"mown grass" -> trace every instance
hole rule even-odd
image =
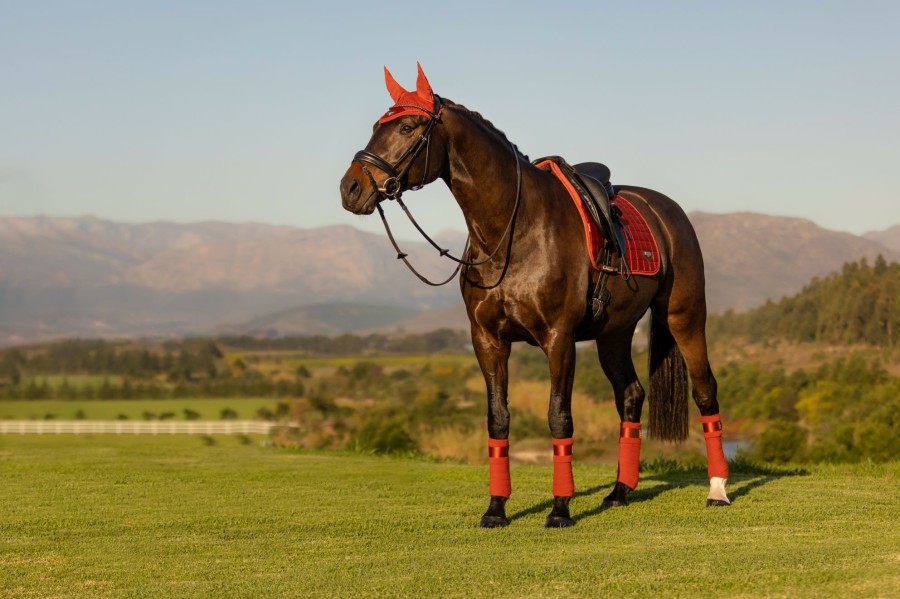
[[[157,418],[162,414],[174,414],[174,419],[185,420],[185,409],[196,412],[201,420],[218,420],[225,408],[235,411],[238,419],[255,419],[258,409],[265,407],[274,410],[277,402],[271,398],[238,398],[198,399],[87,400],[8,400],[0,401],[0,419],[15,420],[30,420],[43,419],[50,415],[55,419],[64,420],[75,419],[81,411],[84,419],[99,420],[114,420],[123,415],[133,420],[142,420],[145,412],[153,413]]]
[[[899,464],[810,467],[805,470],[739,466],[730,486],[734,506],[723,509],[704,509],[705,471],[658,460],[648,468],[629,508],[599,511],[599,504],[614,477],[613,467],[575,464],[578,493],[571,506],[578,525],[568,530],[543,530],[551,482],[550,466],[514,465],[509,529],[483,531],[475,526],[486,504],[486,467],[366,455],[278,450],[221,436],[213,446],[193,437],[5,436],[0,445],[0,597],[238,596],[255,597],[383,596],[536,597],[599,596],[900,596]]]

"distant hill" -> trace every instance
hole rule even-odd
[[[414,315],[407,314],[405,318],[388,324],[384,326],[375,326],[365,332],[376,332],[386,334],[419,334],[443,328],[454,330],[470,331],[470,325],[465,307],[461,302],[452,306],[430,310]]]
[[[383,236],[366,233],[345,225],[312,229],[258,224],[233,224],[221,222],[125,224],[91,218],[0,218],[0,344],[61,336],[179,335],[208,332],[219,324],[245,321],[257,316],[302,305],[342,302],[403,306],[413,312],[459,303],[458,290],[452,286],[436,289],[422,285],[406,271]],[[403,247],[422,270],[440,276],[450,269],[433,250],[420,243],[407,243]]]
[[[805,219],[778,217],[750,213],[714,214],[694,212],[689,215],[699,237],[706,267],[708,304],[712,313],[730,309],[741,311],[758,306],[768,299],[776,300],[800,291],[813,277],[822,277],[841,268],[843,263],[865,257],[872,262],[880,253],[890,259],[900,259],[900,252],[888,248],[876,241],[845,233],[826,230]],[[444,327],[468,331],[469,325],[464,306],[460,305],[430,310],[384,326],[373,324],[370,330],[387,333],[401,332],[414,333]]]
[[[461,304],[456,284],[436,289],[420,284],[397,259],[386,238],[342,225],[312,229],[251,223],[235,224],[218,222],[126,224],[92,218],[0,218],[0,345],[65,336],[165,336],[208,333],[219,327],[246,326],[259,331],[311,334],[343,329],[420,331],[437,324],[467,327],[461,308],[427,314],[431,311]],[[825,230],[808,221],[744,213],[719,215],[692,213],[707,264],[707,287],[711,310],[747,309],[798,291],[814,276],[824,276],[845,262],[884,253],[888,259],[900,259],[900,251],[891,250],[873,239]],[[403,244],[415,264],[434,276],[444,276],[452,267],[422,242]],[[462,247],[462,235],[446,231],[441,241],[456,249]],[[353,305],[369,306],[354,313],[344,311]],[[323,312],[323,304],[337,307]]]
[[[896,251],[900,251],[900,225],[896,225],[883,231],[875,231],[864,234],[864,237],[882,244],[883,245]]]
[[[292,308],[256,318],[246,322],[233,325],[221,325],[214,330],[215,335],[244,335],[273,337],[295,335],[336,335],[346,333],[360,334],[372,329],[392,329],[396,326],[403,330],[403,326],[399,324],[410,319],[410,315],[419,312],[415,308],[393,305],[373,305],[349,303],[336,303],[332,304],[317,304]],[[405,332],[422,332],[434,330],[442,327],[433,326],[429,328]],[[440,309],[428,313],[444,311],[448,309]]]
[[[822,277],[841,268],[842,264],[865,257],[871,262],[881,253],[889,260],[900,259],[900,251],[891,249],[874,240],[846,233],[824,229],[809,220],[748,213],[714,214],[693,211],[689,216],[697,232],[704,258],[706,269],[708,304],[712,313],[727,309],[748,310],[770,299],[776,300],[799,291],[812,277]]]

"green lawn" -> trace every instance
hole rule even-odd
[[[339,453],[295,452],[267,448],[263,441],[218,436],[215,443],[195,437],[0,436],[0,597],[238,596],[253,597],[457,596],[462,597],[743,596],[900,596],[900,463],[733,474],[732,508],[706,509],[704,471],[646,474],[629,507],[600,512],[597,508],[615,474],[611,467],[575,464],[579,494],[573,502],[574,529],[543,530],[551,481],[550,466],[514,466],[509,529],[481,530],[475,526],[486,504],[487,467]]]
[[[189,409],[197,412],[202,420],[219,420],[223,409],[229,408],[237,413],[239,419],[255,419],[257,410],[264,406],[274,411],[277,401],[270,398],[228,398],[224,399],[171,399],[149,400],[8,400],[0,401],[0,419],[15,420],[25,420],[44,419],[48,414],[59,420],[75,420],[77,412],[82,411],[85,419],[96,420],[115,420],[122,414],[133,420],[143,419],[144,412],[150,412],[158,416],[165,413],[173,413],[176,420],[185,420],[184,410]]]

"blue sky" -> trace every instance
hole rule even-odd
[[[610,165],[615,182],[657,188],[689,210],[715,212],[750,211],[809,218],[825,227],[859,233],[900,223],[900,35],[900,4],[893,2],[424,2],[0,2],[0,215],[92,215],[121,221],[253,221],[310,227],[341,223],[380,232],[378,219],[353,216],[341,209],[337,185],[354,152],[366,144],[373,121],[391,104],[383,84],[382,65],[387,65],[402,84],[413,86],[416,60],[420,60],[436,92],[481,112],[532,157],[558,153],[572,162],[598,160]],[[438,184],[408,197],[411,207],[429,229],[464,228],[461,216],[445,186]]]

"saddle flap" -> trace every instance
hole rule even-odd
[[[558,166],[563,174],[577,191],[586,210],[599,229],[604,238],[612,244],[614,252],[624,256],[625,244],[625,238],[617,224],[618,220],[615,208],[610,201],[612,188],[609,184],[610,169],[603,164],[591,162],[578,164],[573,167],[562,158],[558,156],[550,156],[533,161],[536,165],[547,161],[552,162]]]
[[[607,188],[602,181],[590,174],[592,172],[597,172],[593,169],[587,171],[582,168],[583,164],[575,165],[573,170],[585,189],[588,193],[590,201],[594,204],[595,211],[599,212],[599,223],[604,231],[608,234],[612,232],[612,226],[616,219],[615,218],[610,203],[611,197]],[[607,174],[607,180],[609,171],[606,167],[598,163],[585,163],[588,165],[596,165],[602,167]]]

